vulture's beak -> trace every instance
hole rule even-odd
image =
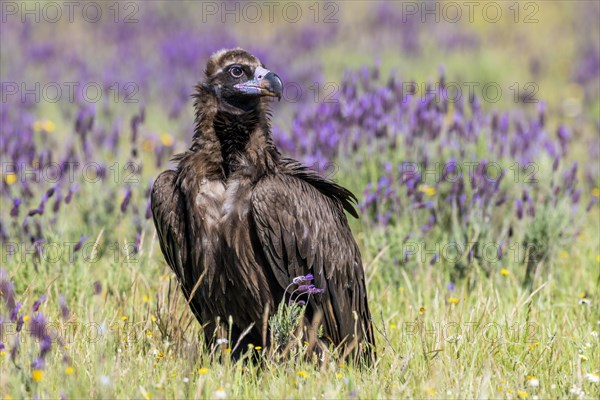
[[[277,97],[279,101],[282,95],[283,85],[281,80],[278,75],[262,67],[257,67],[254,73],[254,79],[250,80],[246,82],[234,85],[234,87],[244,93],[264,96]]]

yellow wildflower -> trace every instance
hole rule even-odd
[[[436,188],[428,185],[425,185],[423,184],[418,186],[418,190],[428,196],[434,196],[436,193]]]
[[[448,303],[453,304],[457,304],[461,301],[460,300],[459,298],[452,297],[448,299]]]
[[[44,374],[42,370],[36,369],[32,371],[32,379],[36,382],[40,382],[43,378]]]
[[[173,136],[168,133],[165,132],[161,134],[160,139],[162,144],[167,147],[171,147],[174,143],[174,139]]]
[[[148,295],[144,295],[143,297],[143,301],[144,303],[148,303],[150,301],[150,297]]]
[[[0,351],[0,357],[4,357],[6,354],[6,352],[4,351]]]
[[[594,188],[592,191],[592,196],[596,197],[600,197],[600,188]]]
[[[45,120],[47,121],[44,121],[43,129],[46,131],[50,133],[54,132],[56,128],[55,124],[51,121],[49,120]]]
[[[121,319],[122,321],[126,321],[127,319],[127,317],[126,316],[122,316]]]
[[[146,139],[142,141],[142,150],[146,152],[150,152],[154,151],[154,142],[150,140]]]
[[[156,322],[156,320],[157,320],[155,316],[151,316],[151,320],[152,322]]]
[[[535,349],[535,347],[539,346],[540,342],[538,341],[534,342],[536,343],[529,344],[529,350],[531,351]]]
[[[27,322],[29,319],[29,315],[25,314],[27,315],[24,315],[23,320],[25,322]]]
[[[33,125],[33,128],[34,132],[38,133],[42,131],[44,131],[50,133],[54,132],[56,128],[55,124],[52,121],[48,120],[45,120],[41,121],[35,121]]]
[[[420,307],[419,312],[420,314],[424,314],[426,310],[425,307]]]
[[[197,371],[199,375],[203,375],[209,372],[209,369],[207,368],[201,368]]]
[[[527,398],[529,397],[527,396],[529,396],[527,392],[522,390],[518,390],[517,393],[518,397],[522,399]]]
[[[500,274],[504,276],[506,276],[510,275],[510,271],[504,268],[503,267],[500,271]]]
[[[259,351],[263,349],[262,348],[261,346],[257,346],[256,345],[255,350]]]
[[[11,172],[9,173],[7,173],[4,177],[4,181],[5,181],[7,185],[13,185],[17,180],[17,176],[15,173]]]
[[[72,375],[74,372],[74,368],[72,367],[69,367],[65,368],[65,374],[68,375]]]
[[[297,374],[303,378],[306,378],[308,375],[308,373],[304,371],[298,371]]]
[[[397,325],[393,323],[390,324],[390,329],[392,329],[392,330],[397,328]]]

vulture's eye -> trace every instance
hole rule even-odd
[[[243,70],[241,67],[237,66],[232,66],[234,67],[230,68],[229,72],[233,78],[240,78],[243,74]]]

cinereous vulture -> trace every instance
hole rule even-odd
[[[282,157],[271,136],[269,104],[273,97],[281,98],[283,88],[280,78],[268,69],[254,56],[240,48],[218,51],[211,56],[205,70],[205,81],[194,88],[195,130],[189,150],[175,156],[176,170],[162,171],[152,187],[151,206],[163,256],[176,275],[195,316],[202,325],[208,342],[214,341],[217,320],[229,330],[228,321],[233,320],[231,347],[248,326],[254,325],[240,341],[242,351],[249,344],[268,346],[269,335],[265,335],[265,317],[274,313],[281,301],[289,301],[290,290],[286,291],[295,278],[310,275],[314,287],[306,305],[305,317],[308,325],[318,317],[321,344],[337,346],[369,358],[373,357],[374,337],[367,297],[364,272],[358,247],[352,235],[344,210],[357,218],[353,203],[357,200],[350,191],[319,175],[293,159]]]

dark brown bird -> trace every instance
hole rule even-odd
[[[232,339],[234,343],[246,328],[254,324],[242,343],[264,343],[264,313],[273,314],[282,300],[289,300],[287,289],[295,277],[313,274],[315,287],[324,291],[310,296],[306,309],[306,319],[318,318],[323,328],[322,343],[354,349],[354,354],[371,355],[374,341],[362,262],[358,247],[350,231],[344,210],[357,218],[353,204],[357,199],[348,190],[320,176],[295,160],[283,157],[274,145],[270,128],[269,97],[282,97],[282,83],[279,77],[266,69],[256,57],[241,49],[218,51],[210,57],[205,72],[206,80],[195,87],[195,130],[190,149],[176,156],[177,169],[162,172],[154,183],[151,198],[153,216],[164,257],[176,275],[196,317],[204,327],[207,343],[212,340],[218,318],[223,323],[233,319]]]

